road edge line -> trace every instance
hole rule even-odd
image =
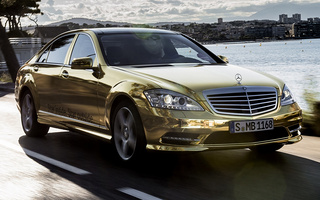
[[[66,170],[75,174],[81,175],[85,175],[92,174],[92,173],[73,166],[54,159],[35,152],[17,145],[1,140],[0,141],[0,145],[1,145],[7,148],[15,151],[20,153],[24,153],[29,156],[35,158],[52,165],[60,168]]]
[[[126,187],[125,188],[121,188],[117,189],[119,191],[126,194],[142,200],[163,200],[161,199],[156,197],[140,191],[132,188]]]

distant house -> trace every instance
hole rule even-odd
[[[41,40],[42,44],[46,44],[48,42],[56,36],[64,32],[69,31],[69,28],[66,26],[40,26],[38,27],[37,27],[34,33],[33,37],[37,37],[42,39]]]
[[[314,21],[310,20],[308,21],[304,21],[299,23],[295,23],[292,25],[293,37],[298,38],[320,38],[320,23],[315,23]]]

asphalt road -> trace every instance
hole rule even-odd
[[[0,90],[0,199],[121,199],[158,199],[177,200],[181,199],[246,200],[275,199],[302,200],[320,200],[320,138],[307,136],[299,143],[286,146],[276,153],[267,155],[257,155],[245,149],[241,150],[220,151],[196,153],[176,153],[148,152],[144,161],[135,165],[126,165],[115,160],[112,155],[109,144],[94,138],[58,129],[51,129],[48,135],[43,138],[29,138],[24,135],[20,122],[20,115],[15,105],[14,95],[7,90]]]

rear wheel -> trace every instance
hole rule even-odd
[[[279,143],[281,144],[271,144],[263,145],[252,147],[250,147],[250,150],[254,152],[263,153],[269,153],[274,152],[280,149],[285,145],[283,144]]]
[[[24,93],[21,104],[21,120],[23,129],[26,135],[32,137],[39,137],[43,136],[47,134],[49,129],[49,126],[38,123],[36,111],[32,95],[29,91],[28,91]]]
[[[144,133],[142,123],[138,112],[136,108],[132,103],[128,101],[124,101],[119,104],[116,108],[112,118],[113,138],[113,144],[117,154],[120,159],[124,161],[130,161],[135,160],[140,157],[141,157],[145,150],[146,145]]]

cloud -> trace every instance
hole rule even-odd
[[[173,15],[179,14],[179,10],[175,8],[171,8],[169,9],[164,13],[169,14],[175,14]]]
[[[49,5],[52,7],[54,4],[54,0],[48,0],[47,3]]]
[[[196,1],[192,0],[138,0],[134,1],[124,0],[43,0],[39,2],[41,11],[45,14],[42,18],[51,21],[55,21],[59,19],[67,19],[79,17],[83,17],[100,20],[118,21],[136,23],[148,23],[166,21],[199,22],[216,22],[218,18],[222,17],[226,20],[241,20],[246,19],[250,16],[271,6],[276,6],[282,3],[291,3],[306,4],[314,2],[320,4],[320,0],[241,0],[231,0],[227,1],[223,0],[201,0]]]
[[[84,9],[85,7],[86,6],[82,3],[80,3],[79,5],[78,3],[77,9]]]
[[[177,6],[184,5],[184,3],[182,1],[178,0],[167,0],[166,2],[171,5],[173,6]]]
[[[54,14],[59,15],[63,15],[63,14],[62,10],[53,8],[56,6],[54,6],[55,2],[54,0],[48,0],[45,4],[41,4],[40,2],[40,7],[41,11],[45,14],[47,13],[47,15]]]

